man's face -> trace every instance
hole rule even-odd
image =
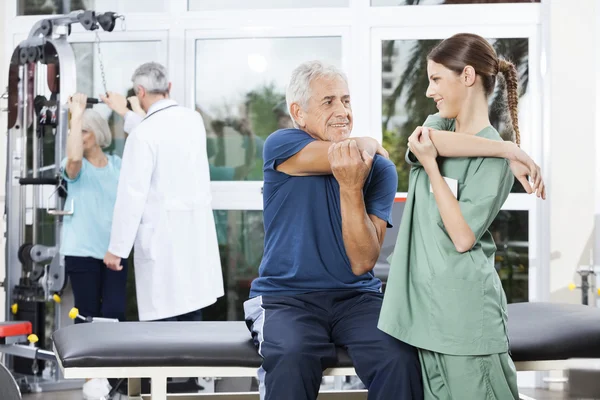
[[[302,120],[298,121],[305,131],[314,137],[324,141],[339,142],[349,137],[353,126],[353,120],[348,86],[341,77],[322,77],[313,80],[310,85],[311,95],[306,109],[302,110]]]

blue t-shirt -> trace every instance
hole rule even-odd
[[[80,172],[73,180],[68,177],[65,170],[67,159],[62,160],[63,177],[67,182],[67,189],[68,193],[64,209],[69,210],[73,201],[74,214],[64,216],[63,223],[61,247],[60,251],[62,255],[70,256],[91,257],[102,260],[108,250],[113,214],[117,191],[119,175],[121,167],[121,158],[115,155],[107,155],[108,161],[107,165],[103,167],[96,167],[84,158]]]
[[[339,184],[333,175],[296,177],[277,171],[276,167],[300,151],[315,139],[299,129],[284,129],[275,132],[267,138],[264,147],[264,191],[263,195],[265,238],[264,254],[259,270],[259,277],[252,282],[250,297],[261,295],[292,295],[316,291],[346,290],[381,291],[381,281],[371,272],[358,276],[353,273],[343,243]],[[391,228],[391,212],[397,188],[397,172],[394,164],[386,158],[376,155],[369,175],[364,185],[365,203],[367,213],[386,221]]]

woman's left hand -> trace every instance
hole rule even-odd
[[[85,94],[80,93],[76,93],[70,98],[68,100],[69,109],[71,113],[72,117],[79,118],[82,116],[86,108],[87,98]]]
[[[422,165],[435,160],[438,154],[436,149],[433,143],[430,138],[429,133],[429,128],[425,127],[418,127],[409,138],[408,147],[411,151],[417,158]]]

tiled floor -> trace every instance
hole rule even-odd
[[[66,391],[64,392],[53,392],[33,394],[24,395],[22,400],[82,400],[81,391]],[[522,389],[521,393],[537,400],[568,400],[568,396],[562,392],[548,391],[540,390]]]

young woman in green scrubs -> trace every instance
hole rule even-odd
[[[517,76],[514,64],[498,58],[492,46],[483,38],[470,34],[458,34],[440,43],[428,56],[429,87],[426,94],[436,102],[439,113],[431,116],[410,138],[407,160],[412,163],[408,194],[387,285],[378,327],[390,335],[419,349],[423,378],[425,400],[495,400],[518,399],[516,370],[510,357],[507,333],[507,301],[498,275],[494,267],[495,244],[488,229],[508,196],[514,181],[508,161],[503,158],[483,157],[439,158],[432,138],[459,132],[497,141],[503,140],[489,121],[488,99],[494,90],[498,73],[503,74],[506,82],[507,102],[517,145],[520,140],[517,117]],[[544,187],[536,182],[534,189],[538,197],[546,198]]]

